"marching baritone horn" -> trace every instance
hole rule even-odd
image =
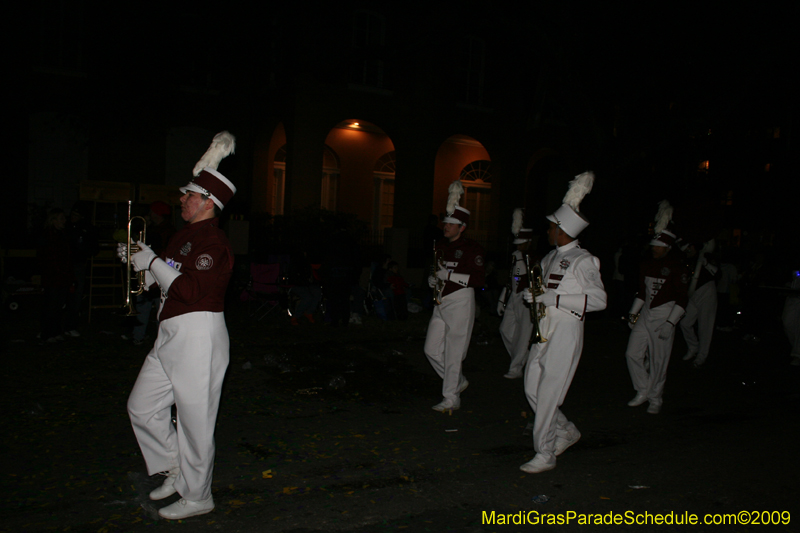
[[[533,327],[529,341],[528,348],[535,344],[547,342],[547,339],[542,336],[540,328],[539,321],[546,316],[546,307],[534,300],[530,305],[530,310],[531,320]],[[528,279],[529,289],[534,297],[538,296],[544,293],[541,269],[540,264],[532,264],[529,256],[527,253],[525,257],[528,274]]]
[[[131,256],[139,251],[139,247],[135,242],[145,242],[146,236],[146,229],[147,223],[145,218],[140,216],[131,216],[132,201],[128,201],[127,245],[126,258],[126,301],[125,305],[127,309],[125,316],[135,316],[139,314],[134,307],[134,300],[133,296],[137,296],[143,293],[146,289],[145,274],[144,270],[132,273],[132,265]],[[136,241],[132,241],[132,232],[131,234],[132,222],[136,219],[142,220],[143,228],[139,233]],[[133,286],[135,281],[136,287]]]

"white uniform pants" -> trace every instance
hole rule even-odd
[[[466,357],[474,323],[475,315],[475,303],[474,290],[470,288],[463,288],[445,296],[440,305],[434,307],[433,314],[429,323],[424,347],[424,351],[433,368],[443,380],[442,396],[447,400],[456,400],[460,397],[457,391],[462,378],[462,362]]]
[[[644,308],[639,319],[631,332],[626,352],[627,364],[635,390],[640,394],[645,395],[649,401],[657,405],[661,405],[663,392],[669,360],[675,335],[674,328],[669,338],[664,340],[658,338],[656,328],[665,323],[674,305],[674,301],[652,309]],[[650,366],[649,372],[645,369],[644,360],[649,352]]]
[[[533,326],[530,316],[530,309],[525,304],[522,291],[521,293],[512,294],[506,307],[499,331],[504,344],[511,358],[509,373],[520,373],[526,363],[529,351],[528,344]]]
[[[574,426],[559,409],[564,400],[569,388],[580,359],[584,339],[583,322],[553,307],[548,307],[546,317],[540,321],[541,334],[547,342],[532,345],[527,363],[525,374],[525,390],[526,396],[535,414],[533,433],[533,442],[535,450],[542,458],[554,464],[556,460],[554,454],[556,438],[565,438],[574,430]]]
[[[146,358],[128,401],[128,412],[150,476],[180,466],[180,473],[175,482],[176,491],[185,499],[195,501],[204,500],[211,496],[211,484],[215,453],[214,432],[223,380],[229,361],[229,338],[222,313],[196,312],[171,318],[160,323],[155,345]],[[174,403],[177,408],[177,431],[171,421],[171,407]]]
[[[717,307],[717,295],[715,283],[712,281],[705,284],[694,293],[688,303],[685,315],[679,323],[689,351],[697,354],[696,363],[703,363],[707,358],[713,334]],[[695,323],[698,327],[695,333]]]

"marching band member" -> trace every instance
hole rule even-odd
[[[149,494],[152,500],[161,500],[178,492],[181,499],[159,510],[160,517],[175,520],[208,513],[215,507],[211,491],[212,474],[215,454],[214,433],[223,380],[229,361],[229,339],[223,312],[225,292],[233,269],[233,252],[224,233],[219,227],[218,210],[222,210],[236,192],[235,186],[216,169],[221,159],[233,152],[236,140],[227,131],[216,135],[208,151],[195,167],[193,180],[181,190],[181,216],[187,224],[171,238],[164,252],[159,257],[144,243],[138,242],[140,251],[130,257],[136,271],[145,271],[147,285],[157,284],[161,293],[158,334],[153,347],[147,356],[128,400],[128,413],[150,476],[160,472],[166,476],[164,483]],[[177,406],[177,429],[171,422],[171,408],[173,404]],[[117,252],[126,260],[126,245],[121,244]]]
[[[528,344],[533,326],[529,310],[524,301],[523,293],[528,284],[527,266],[525,260],[524,253],[528,250],[534,230],[523,228],[523,210],[519,208],[514,210],[512,221],[512,233],[515,237],[513,242],[518,248],[512,253],[509,274],[509,283],[501,292],[497,308],[498,314],[503,317],[500,327],[500,334],[504,344],[511,358],[509,369],[504,377],[510,379],[522,378],[524,366],[529,352]]]
[[[434,410],[442,412],[460,409],[460,395],[469,385],[460,368],[467,353],[474,323],[476,306],[474,288],[484,286],[484,251],[478,243],[463,236],[469,221],[470,212],[457,204],[464,191],[462,183],[457,180],[450,185],[447,206],[447,215],[443,220],[444,239],[436,244],[436,250],[441,251],[443,264],[436,265],[437,271],[428,278],[428,285],[436,291],[436,285],[443,284],[441,303],[434,308],[427,332],[424,351],[433,368],[443,380],[442,393],[443,401],[433,406]]]
[[[535,414],[533,433],[535,458],[519,467],[524,472],[533,474],[555,469],[557,456],[579,440],[581,434],[559,409],[565,398],[577,367],[583,347],[585,313],[606,309],[607,298],[601,278],[599,260],[579,246],[578,235],[589,224],[578,208],[583,197],[591,191],[595,175],[587,171],[573,179],[561,206],[552,214],[546,217],[549,221],[548,237],[550,244],[557,246],[540,261],[545,292],[535,297],[529,289],[524,291],[524,298],[528,303],[545,305],[546,313],[539,323],[541,334],[548,341],[532,345],[525,372],[525,394]]]
[[[688,290],[689,299],[685,314],[679,324],[688,348],[687,352],[683,358],[684,362],[694,358],[694,367],[699,367],[703,365],[707,358],[713,334],[717,308],[717,297],[716,280],[720,268],[713,262],[709,261],[708,255],[714,251],[715,241],[712,239],[703,244],[699,254],[694,244],[688,244],[683,247],[689,261],[696,261],[695,267]]]
[[[627,405],[635,407],[649,401],[647,412],[651,414],[659,414],[663,402],[662,398],[667,369],[675,334],[675,327],[683,315],[687,305],[689,276],[683,262],[669,253],[676,240],[676,235],[670,228],[672,208],[666,200],[661,202],[656,219],[655,236],[650,242],[652,259],[644,262],[641,268],[638,294],[629,313],[629,325],[632,329],[626,352],[627,363],[636,395]],[[645,355],[649,353],[649,371],[645,367]]]

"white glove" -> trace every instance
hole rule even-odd
[[[437,280],[436,276],[431,275],[431,276],[428,277],[428,284],[430,288],[434,288],[436,286]]]
[[[632,330],[634,329],[635,325],[635,323],[634,323],[629,320],[627,323],[628,327]]]
[[[544,305],[547,307],[555,306],[557,301],[557,294],[553,291],[547,291],[542,294],[535,297],[535,301]]]
[[[127,244],[125,243],[118,243],[116,254],[120,259],[123,263],[127,263]]]
[[[450,272],[446,269],[442,267],[436,272],[436,277],[441,280],[446,281],[449,279]]]
[[[523,291],[523,298],[527,303],[532,304],[534,301],[534,297],[530,289],[531,288],[525,288]]]
[[[139,241],[137,244],[139,251],[131,256],[131,261],[136,272],[149,269],[152,262],[157,256],[153,250],[143,242]]]
[[[674,329],[674,325],[669,322],[665,322],[654,331],[657,333],[659,339],[664,340],[669,339],[672,334]]]

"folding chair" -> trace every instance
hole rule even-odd
[[[251,263],[250,272],[250,279],[246,287],[239,298],[243,301],[252,301],[261,302],[261,304],[254,312],[250,313],[251,317],[255,316],[267,308],[261,315],[258,320],[262,319],[280,305],[281,299],[281,287],[279,283],[281,275],[281,265],[276,263],[274,264],[265,264]]]

